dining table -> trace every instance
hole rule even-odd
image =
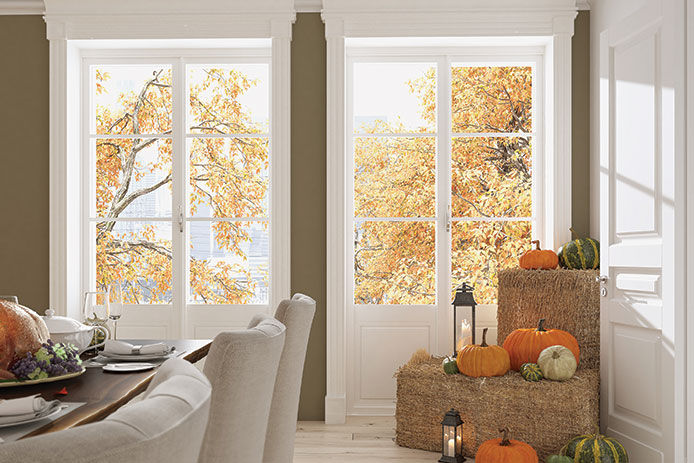
[[[139,372],[107,372],[98,366],[88,367],[84,373],[76,377],[54,382],[5,388],[0,389],[0,399],[10,399],[39,394],[48,401],[57,399],[62,401],[79,402],[85,403],[72,411],[26,434],[23,438],[64,430],[103,419],[145,391],[160,365],[152,369]],[[192,363],[202,360],[208,353],[212,340],[125,340],[130,343],[144,345],[160,342],[164,342],[175,348],[171,356],[182,358]],[[89,361],[90,356],[82,354],[83,360]]]

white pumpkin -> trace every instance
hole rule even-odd
[[[543,350],[540,354],[537,362],[545,378],[558,381],[564,381],[573,377],[577,367],[577,363],[574,355],[568,348],[561,345],[554,345]]]

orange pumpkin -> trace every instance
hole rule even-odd
[[[467,345],[458,353],[456,362],[460,373],[474,377],[501,376],[507,373],[510,367],[510,360],[508,352],[502,347],[495,345],[490,346],[486,342],[486,337],[488,328],[483,329],[482,343],[479,345]]]
[[[538,463],[539,460],[536,451],[529,445],[523,442],[512,439],[508,439],[508,427],[498,431],[503,434],[504,437],[488,440],[481,444],[475,456],[475,463]]]
[[[556,269],[559,263],[558,255],[553,250],[540,250],[540,240],[535,240],[531,243],[536,245],[536,249],[532,249],[527,251],[520,257],[519,264],[522,269]]]
[[[540,319],[538,323],[538,327],[533,329],[519,329],[515,330],[508,335],[503,343],[503,347],[508,353],[510,357],[511,369],[518,371],[523,363],[537,363],[540,354],[545,348],[556,345],[561,345],[568,348],[575,355],[577,365],[579,361],[580,351],[578,343],[574,336],[567,332],[562,330],[556,329],[544,330],[544,326],[545,319]]]

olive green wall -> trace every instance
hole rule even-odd
[[[4,62],[0,77],[0,232],[0,294],[17,294],[26,305],[42,310],[48,303],[48,203],[49,197],[48,116],[48,44],[45,38],[45,24],[40,16],[0,16],[0,56]],[[292,45],[292,130],[291,205],[292,209],[291,240],[291,292],[305,292],[317,300],[317,311],[309,343],[300,404],[300,418],[306,420],[322,420],[324,408],[326,359],[325,306],[326,295],[325,126],[325,50],[324,29],[319,14],[301,13],[294,27]],[[577,18],[573,52],[573,224],[579,233],[589,230],[589,87],[589,14],[582,11]]]
[[[0,73],[0,294],[16,294],[25,305],[41,310],[47,307],[49,296],[48,270],[49,254],[48,224],[49,212],[49,163],[48,148],[49,126],[48,107],[49,103],[48,86],[49,63],[45,24],[41,16],[0,16],[0,58],[3,64]]]
[[[572,186],[572,222],[574,230],[582,236],[588,236],[590,229],[590,13],[582,10],[575,21],[575,31],[572,46]]]
[[[310,337],[302,385],[299,418],[306,420],[322,420],[324,416],[324,399],[326,391],[326,157],[326,47],[323,24],[319,14],[307,13],[298,15],[293,31],[291,61],[291,154],[292,158],[291,177],[291,291],[311,295],[317,302],[316,312]]]

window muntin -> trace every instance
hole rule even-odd
[[[385,57],[351,58],[352,160],[353,166],[354,278],[354,304],[436,304],[436,279],[444,279],[452,292],[463,281],[475,284],[478,303],[496,303],[496,275],[499,269],[517,266],[517,258],[529,248],[533,227],[537,225],[533,201],[537,194],[533,187],[533,83],[536,65],[534,61],[509,64],[476,58],[469,61],[438,57],[435,63],[410,63],[406,57]],[[435,243],[449,249],[444,263],[436,258]],[[421,227],[416,218],[432,222],[447,222],[446,227]],[[448,230],[444,241],[438,241],[437,231]],[[387,222],[406,221],[409,227],[391,225]],[[440,91],[446,91],[449,98],[439,98]],[[444,268],[452,269],[449,275],[441,274]],[[425,137],[415,138],[414,133],[422,133]],[[437,78],[446,74],[444,82]],[[438,185],[448,185],[442,191]]]
[[[188,64],[182,56],[168,65],[134,63],[111,58],[106,65],[93,58],[87,66],[90,79],[89,116],[91,156],[89,175],[88,221],[93,239],[90,246],[91,264],[89,287],[105,288],[109,284],[123,280],[126,302],[133,304],[168,304],[183,296],[186,303],[223,305],[246,304],[267,304],[269,300],[270,150],[269,59],[258,62],[217,62]],[[175,289],[176,273],[184,275],[185,288]],[[180,232],[183,240],[173,239]]]

